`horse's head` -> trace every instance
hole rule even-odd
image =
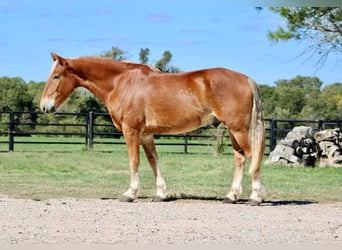
[[[63,58],[53,53],[51,53],[52,58],[54,62],[52,66],[50,74],[40,100],[40,107],[43,112],[48,113],[54,113],[57,109],[63,102],[71,93],[77,86],[77,77],[74,72],[71,66],[71,60]]]

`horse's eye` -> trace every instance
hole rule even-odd
[[[53,79],[56,80],[60,79],[60,75],[57,75],[53,76]]]

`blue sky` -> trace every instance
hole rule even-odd
[[[87,55],[99,55],[115,45],[128,52],[130,61],[137,62],[140,48],[150,48],[150,63],[159,59],[165,50],[170,50],[173,55],[171,64],[185,71],[214,67],[225,67],[249,75],[259,83],[272,85],[278,79],[291,79],[298,75],[319,77],[325,85],[341,81],[341,59],[332,56],[321,69],[317,71],[314,59],[305,61],[305,57],[294,59],[309,45],[305,42],[292,41],[275,44],[267,40],[267,31],[276,29],[278,25],[284,24],[284,19],[266,9],[257,12],[251,5],[235,5],[226,0],[196,1],[175,0],[169,1],[100,0],[96,1],[82,0],[37,1],[17,0],[1,0],[0,5],[0,76],[21,77],[26,81],[45,81],[52,64],[49,52],[55,52],[65,57],[77,57]]]

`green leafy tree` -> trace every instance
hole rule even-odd
[[[279,117],[284,118],[297,118],[297,116],[301,111],[305,104],[304,99],[304,95],[303,90],[296,86],[292,87],[290,87],[287,80],[281,80],[276,82],[278,85],[275,92],[277,99],[278,99],[277,104],[276,115]]]
[[[172,57],[172,53],[168,50],[164,52],[162,58],[157,61],[155,65],[155,67],[161,71],[162,72],[175,73],[180,72],[180,69],[171,65],[170,64]]]
[[[286,27],[279,26],[277,30],[269,32],[268,35],[269,39],[276,42],[281,41],[286,41],[292,39],[309,41],[311,44],[303,54],[309,54],[310,58],[319,54],[318,62],[317,60],[318,66],[322,66],[331,53],[335,53],[339,55],[342,51],[342,7],[303,7],[299,8],[289,7],[277,7],[270,10],[280,14],[286,21]]]
[[[79,108],[80,102],[81,102],[83,97],[80,89],[76,89],[78,90],[72,92],[71,94],[67,99],[61,106],[59,109],[60,112],[80,112],[80,106]]]
[[[275,109],[275,107],[276,103],[274,102],[275,88],[274,86],[270,86],[265,84],[261,84],[263,85],[259,85],[260,93],[261,91],[263,109],[263,113],[265,118],[271,118]]]
[[[111,58],[117,61],[124,61],[128,59],[128,57],[127,52],[123,51],[123,50],[116,46],[114,46],[110,49],[112,50],[109,50],[100,55],[102,57]]]
[[[28,91],[27,83],[22,79],[18,77],[11,78],[7,77],[2,77],[0,80],[0,111],[4,112],[17,111],[30,111],[34,110],[33,98]],[[24,114],[15,116],[15,122],[23,122],[30,123],[35,122],[37,116],[30,114]],[[9,118],[8,114],[0,114],[0,123],[4,124],[0,125],[0,130],[8,131],[9,129],[5,123],[9,122]],[[24,130],[22,129],[16,129],[19,130]]]
[[[148,56],[149,56],[150,51],[149,48],[144,48],[146,49],[141,48],[139,54],[139,60],[141,64],[147,64],[149,60]]]
[[[27,85],[27,90],[30,95],[33,99],[33,107],[32,111],[39,111],[40,109],[40,98],[42,93],[45,86],[45,82],[38,82],[30,81]]]
[[[274,118],[310,119],[314,119],[318,116],[317,109],[318,104],[317,100],[320,94],[320,89],[323,83],[316,77],[308,77],[298,76],[290,80],[279,80],[275,82],[275,86],[271,87],[266,85],[261,85],[260,87],[262,95],[264,111],[265,117]]]
[[[320,105],[317,106],[317,108],[318,114],[320,119],[330,119],[334,120],[337,119],[341,120],[342,118],[342,83],[336,83],[326,87],[322,90],[320,95],[317,101]]]
[[[34,106],[33,101],[33,97],[29,94],[28,89],[26,82],[22,79],[18,77],[12,78],[6,77],[2,77],[0,80],[0,111],[32,111]]]
[[[79,105],[80,112],[85,113],[92,111],[100,113],[106,113],[107,111],[106,107],[105,106],[98,98],[93,95],[87,95],[82,98]]]

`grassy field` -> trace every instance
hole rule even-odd
[[[20,152],[0,153],[0,194],[18,198],[24,198],[43,199],[59,197],[117,198],[128,188],[129,180],[129,170],[126,150],[126,146],[111,146],[117,149],[113,152],[85,151],[78,145],[78,150],[67,152]],[[169,194],[179,197],[195,197],[203,199],[214,199],[223,198],[229,190],[233,176],[234,161],[232,156],[222,155],[213,158],[210,153],[194,154],[167,153],[164,146],[159,146],[160,151],[159,155],[162,173],[166,181]],[[321,202],[342,201],[342,168],[296,168],[280,166],[263,166],[262,173],[267,190],[266,200],[279,201],[316,201]],[[142,152],[140,172],[141,188],[140,197],[149,198],[153,196],[155,191],[154,178]],[[246,168],[243,185],[244,191],[243,199],[249,198],[250,190],[250,177]]]

